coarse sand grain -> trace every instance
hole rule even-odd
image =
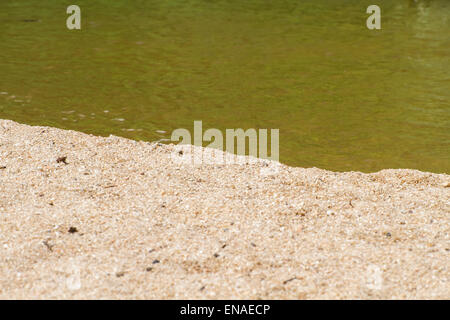
[[[7,299],[354,299],[450,299],[449,253],[450,176],[405,169],[387,170],[369,174],[354,172],[337,173],[315,168],[293,168],[271,161],[246,157],[230,163],[234,156],[207,148],[140,142],[114,136],[102,137],[47,127],[28,126],[7,120],[0,120],[0,298]],[[203,165],[193,164],[188,160],[199,153],[203,158]],[[211,160],[218,155],[226,157],[228,164],[215,164]]]

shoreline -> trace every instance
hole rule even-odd
[[[100,137],[62,129],[24,125],[8,120],[0,120],[0,282],[0,299],[11,299],[347,299],[448,299],[450,295],[449,280],[450,176],[407,169],[387,169],[375,173],[335,172],[314,168],[307,169],[278,165],[271,161],[246,157],[241,164],[191,166],[177,159],[189,156],[190,147],[136,141],[114,136]],[[208,158],[212,151],[193,146],[202,150]]]

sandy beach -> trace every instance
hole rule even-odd
[[[330,299],[449,299],[450,232],[450,176],[404,169],[365,174],[358,172],[339,173],[313,168],[308,169],[289,167],[265,160],[248,159],[238,164],[208,164],[194,166],[182,160],[190,155],[193,148],[130,140],[114,136],[102,137],[47,127],[28,126],[7,120],[0,120],[0,299]]]

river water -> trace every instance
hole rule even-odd
[[[435,172],[450,173],[450,0],[376,0],[381,9],[381,30],[368,30],[366,9],[373,1],[301,0],[158,0],[104,0],[88,1],[32,0],[4,1],[0,3],[0,117],[35,125],[48,125],[102,135],[114,134],[134,139],[166,141],[175,128],[193,129],[193,120],[203,120],[203,128],[278,128],[280,132],[280,161],[294,166],[315,167],[341,171],[354,170],[369,172],[387,168],[412,168]],[[68,30],[66,9],[73,1],[81,8],[81,30]]]

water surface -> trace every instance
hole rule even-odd
[[[82,31],[69,31],[65,25],[67,2],[58,0],[22,0],[0,2],[0,117],[37,125],[48,125],[103,135],[115,134],[135,139],[156,140],[170,138],[171,130],[181,128],[193,129],[193,120],[203,120],[203,128],[280,128],[280,161],[291,165],[339,170],[374,171],[385,168],[412,168],[435,172],[450,172],[450,2],[446,0],[390,0],[376,1],[382,9],[382,31],[370,31],[365,27],[366,9],[373,1],[294,0],[172,0],[168,1],[76,0],[82,11]]]

